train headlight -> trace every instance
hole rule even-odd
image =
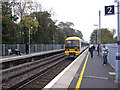
[[[69,49],[65,49],[65,51],[69,51]]]
[[[75,49],[75,51],[79,51],[79,49]]]

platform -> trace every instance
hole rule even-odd
[[[40,56],[53,53],[58,52],[64,51],[64,49],[60,49],[58,50],[45,51],[41,52],[31,53],[26,55],[22,54],[24,55],[19,55],[15,56],[17,55],[11,56],[13,55],[2,57],[0,59],[0,63],[3,62],[1,63],[5,62],[9,62],[10,61],[23,59],[28,58]]]
[[[94,57],[92,58],[90,58],[90,53],[88,56],[88,48],[86,51],[77,58],[75,59],[73,63],[72,63],[55,78],[47,85],[43,88],[45,89],[52,88],[70,88],[68,89],[75,88],[116,88],[117,90],[118,86],[115,82],[115,72],[113,68],[108,64],[105,66],[103,66],[103,60],[101,56],[97,56],[97,52],[95,50],[94,53]],[[83,75],[81,74],[82,72],[83,74]]]

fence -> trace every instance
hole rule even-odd
[[[37,52],[46,51],[59,49],[63,49],[64,48],[64,44],[31,44],[30,47],[30,53]],[[108,63],[115,69],[116,54],[117,52],[117,44],[106,44],[106,46],[107,46],[109,50],[108,57],[107,56],[108,60]],[[12,49],[10,48],[15,49],[19,49],[22,54],[25,54],[25,44],[2,44],[2,55],[4,56],[8,55],[8,49]],[[100,48],[100,55],[103,56],[102,52],[103,50],[103,46],[101,43]],[[96,44],[96,48],[97,50],[97,46]]]
[[[109,65],[110,64],[115,70],[115,64],[116,58],[117,48],[117,44],[106,44],[106,45],[108,48],[109,52],[107,57]],[[100,55],[103,56],[102,51],[103,53],[103,45],[101,43],[100,48]],[[97,47],[97,45],[95,46]],[[98,48],[96,48],[96,49],[97,49]]]
[[[30,53],[37,52],[46,51],[59,49],[63,49],[64,48],[64,44],[31,44],[30,47]],[[12,49],[11,48],[15,50],[15,49],[19,49],[19,51],[23,54],[25,54],[25,50],[26,50],[25,44],[2,44],[2,56],[4,56],[8,55],[8,49]]]

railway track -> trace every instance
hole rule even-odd
[[[34,79],[35,80],[26,85],[21,88],[22,89],[39,89],[37,88],[42,89],[43,88],[52,80],[63,70],[74,60],[68,59],[65,60],[53,68],[47,72],[46,72],[42,75]]]
[[[59,53],[61,54],[58,54],[51,56],[41,59],[31,62],[30,62],[16,66],[6,69],[4,69],[1,71],[3,76],[2,78],[2,82],[5,82],[9,80],[7,79],[12,79],[13,78],[24,74],[38,68],[38,67],[42,67],[41,66],[51,62],[53,57],[55,61],[56,59],[61,57],[64,56],[64,53]]]
[[[53,68],[57,66],[59,64],[67,60],[66,59],[66,58],[63,53],[55,55],[42,59],[43,60],[37,60],[36,62],[32,62],[18,66],[10,68],[7,70],[2,71],[4,72],[3,75],[4,79],[2,80],[3,82],[3,89],[14,90],[12,89],[17,89],[21,87],[26,85],[28,83],[32,81],[36,78],[41,76],[45,73],[49,71]],[[10,74],[11,71],[11,76]],[[29,66],[29,70],[28,68]]]

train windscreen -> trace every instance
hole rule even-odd
[[[66,47],[65,45],[66,49],[79,49],[79,40],[67,40],[66,43]]]

